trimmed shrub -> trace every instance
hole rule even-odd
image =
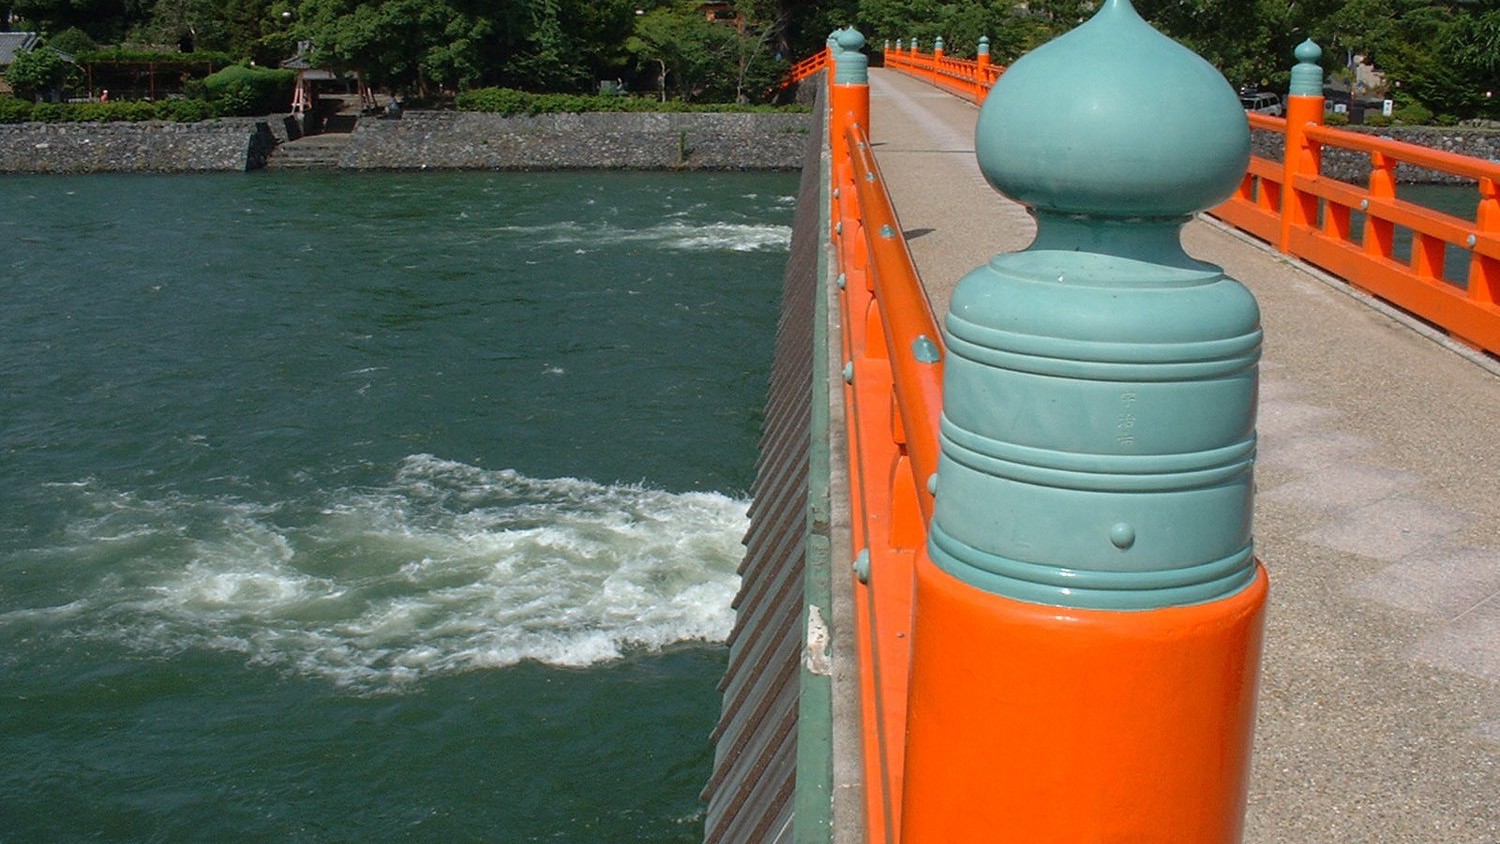
[[[35,104],[11,96],[0,96],[0,122],[138,122],[154,120],[181,122],[195,122],[218,117],[213,104],[202,100],[167,100],[156,102],[135,101]]]
[[[455,100],[455,105],[458,110],[514,115],[526,112],[530,95],[517,90],[505,88],[485,88],[465,91],[458,94]]]
[[[236,62],[237,58],[226,52],[201,50],[190,53],[143,51],[112,48],[108,49],[83,51],[75,55],[75,59],[81,64],[91,63],[100,64],[115,63],[176,62],[206,63],[221,66],[230,66]]]
[[[43,102],[34,104],[31,111],[30,120],[40,122],[65,122],[70,111],[68,104]]]
[[[12,96],[0,95],[0,123],[23,122],[31,120],[33,108],[32,103]]]
[[[1429,125],[1433,119],[1433,112],[1418,102],[1411,102],[1396,110],[1393,115],[1394,119],[1400,123],[1410,125]]]
[[[250,116],[289,111],[292,90],[297,76],[290,70],[231,65],[204,78],[204,91],[222,114]]]
[[[156,104],[156,119],[185,123],[206,120],[217,116],[214,106],[205,100],[197,99],[177,99],[161,101]]]
[[[1325,114],[1324,124],[1329,126],[1342,127],[1350,124],[1349,116],[1345,113],[1339,113],[1338,112]]]
[[[778,106],[734,104],[701,104],[672,101],[663,102],[648,98],[606,95],[535,94],[507,88],[484,88],[462,92],[455,98],[455,107],[461,111],[496,113],[502,115],[603,112],[694,112],[698,113],[749,112],[805,112],[810,109],[804,105]]]

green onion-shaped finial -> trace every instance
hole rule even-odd
[[[1291,71],[1289,94],[1296,96],[1323,96],[1323,71],[1318,62],[1322,55],[1322,50],[1312,39],[1307,39],[1295,48],[1294,54],[1298,61]]]

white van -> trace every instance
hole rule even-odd
[[[1284,112],[1283,105],[1280,98],[1277,94],[1266,92],[1241,94],[1240,99],[1242,105],[1247,111],[1281,117]]]

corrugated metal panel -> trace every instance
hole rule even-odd
[[[814,346],[815,298],[819,290],[819,256],[825,242],[821,216],[821,120],[817,120],[804,164],[780,316],[764,432],[753,495],[740,592],[735,601],[737,620],[729,640],[731,659],[720,687],[724,694],[721,719],[711,738],[716,744],[714,772],[702,795],[708,802],[704,840],[710,844],[790,841],[792,837],[804,616],[804,582],[808,548],[809,477],[815,352]]]

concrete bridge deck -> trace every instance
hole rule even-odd
[[[1218,264],[1253,290],[1261,303],[1266,339],[1262,371],[1255,536],[1273,583],[1245,841],[1249,844],[1339,842],[1500,842],[1500,376],[1492,362],[1464,355],[1286,257],[1210,221],[1189,224],[1183,240],[1193,256]],[[986,186],[973,157],[974,106],[894,71],[872,70],[872,143],[939,321],[958,278],[996,253],[1025,247],[1034,232],[1027,213]]]

